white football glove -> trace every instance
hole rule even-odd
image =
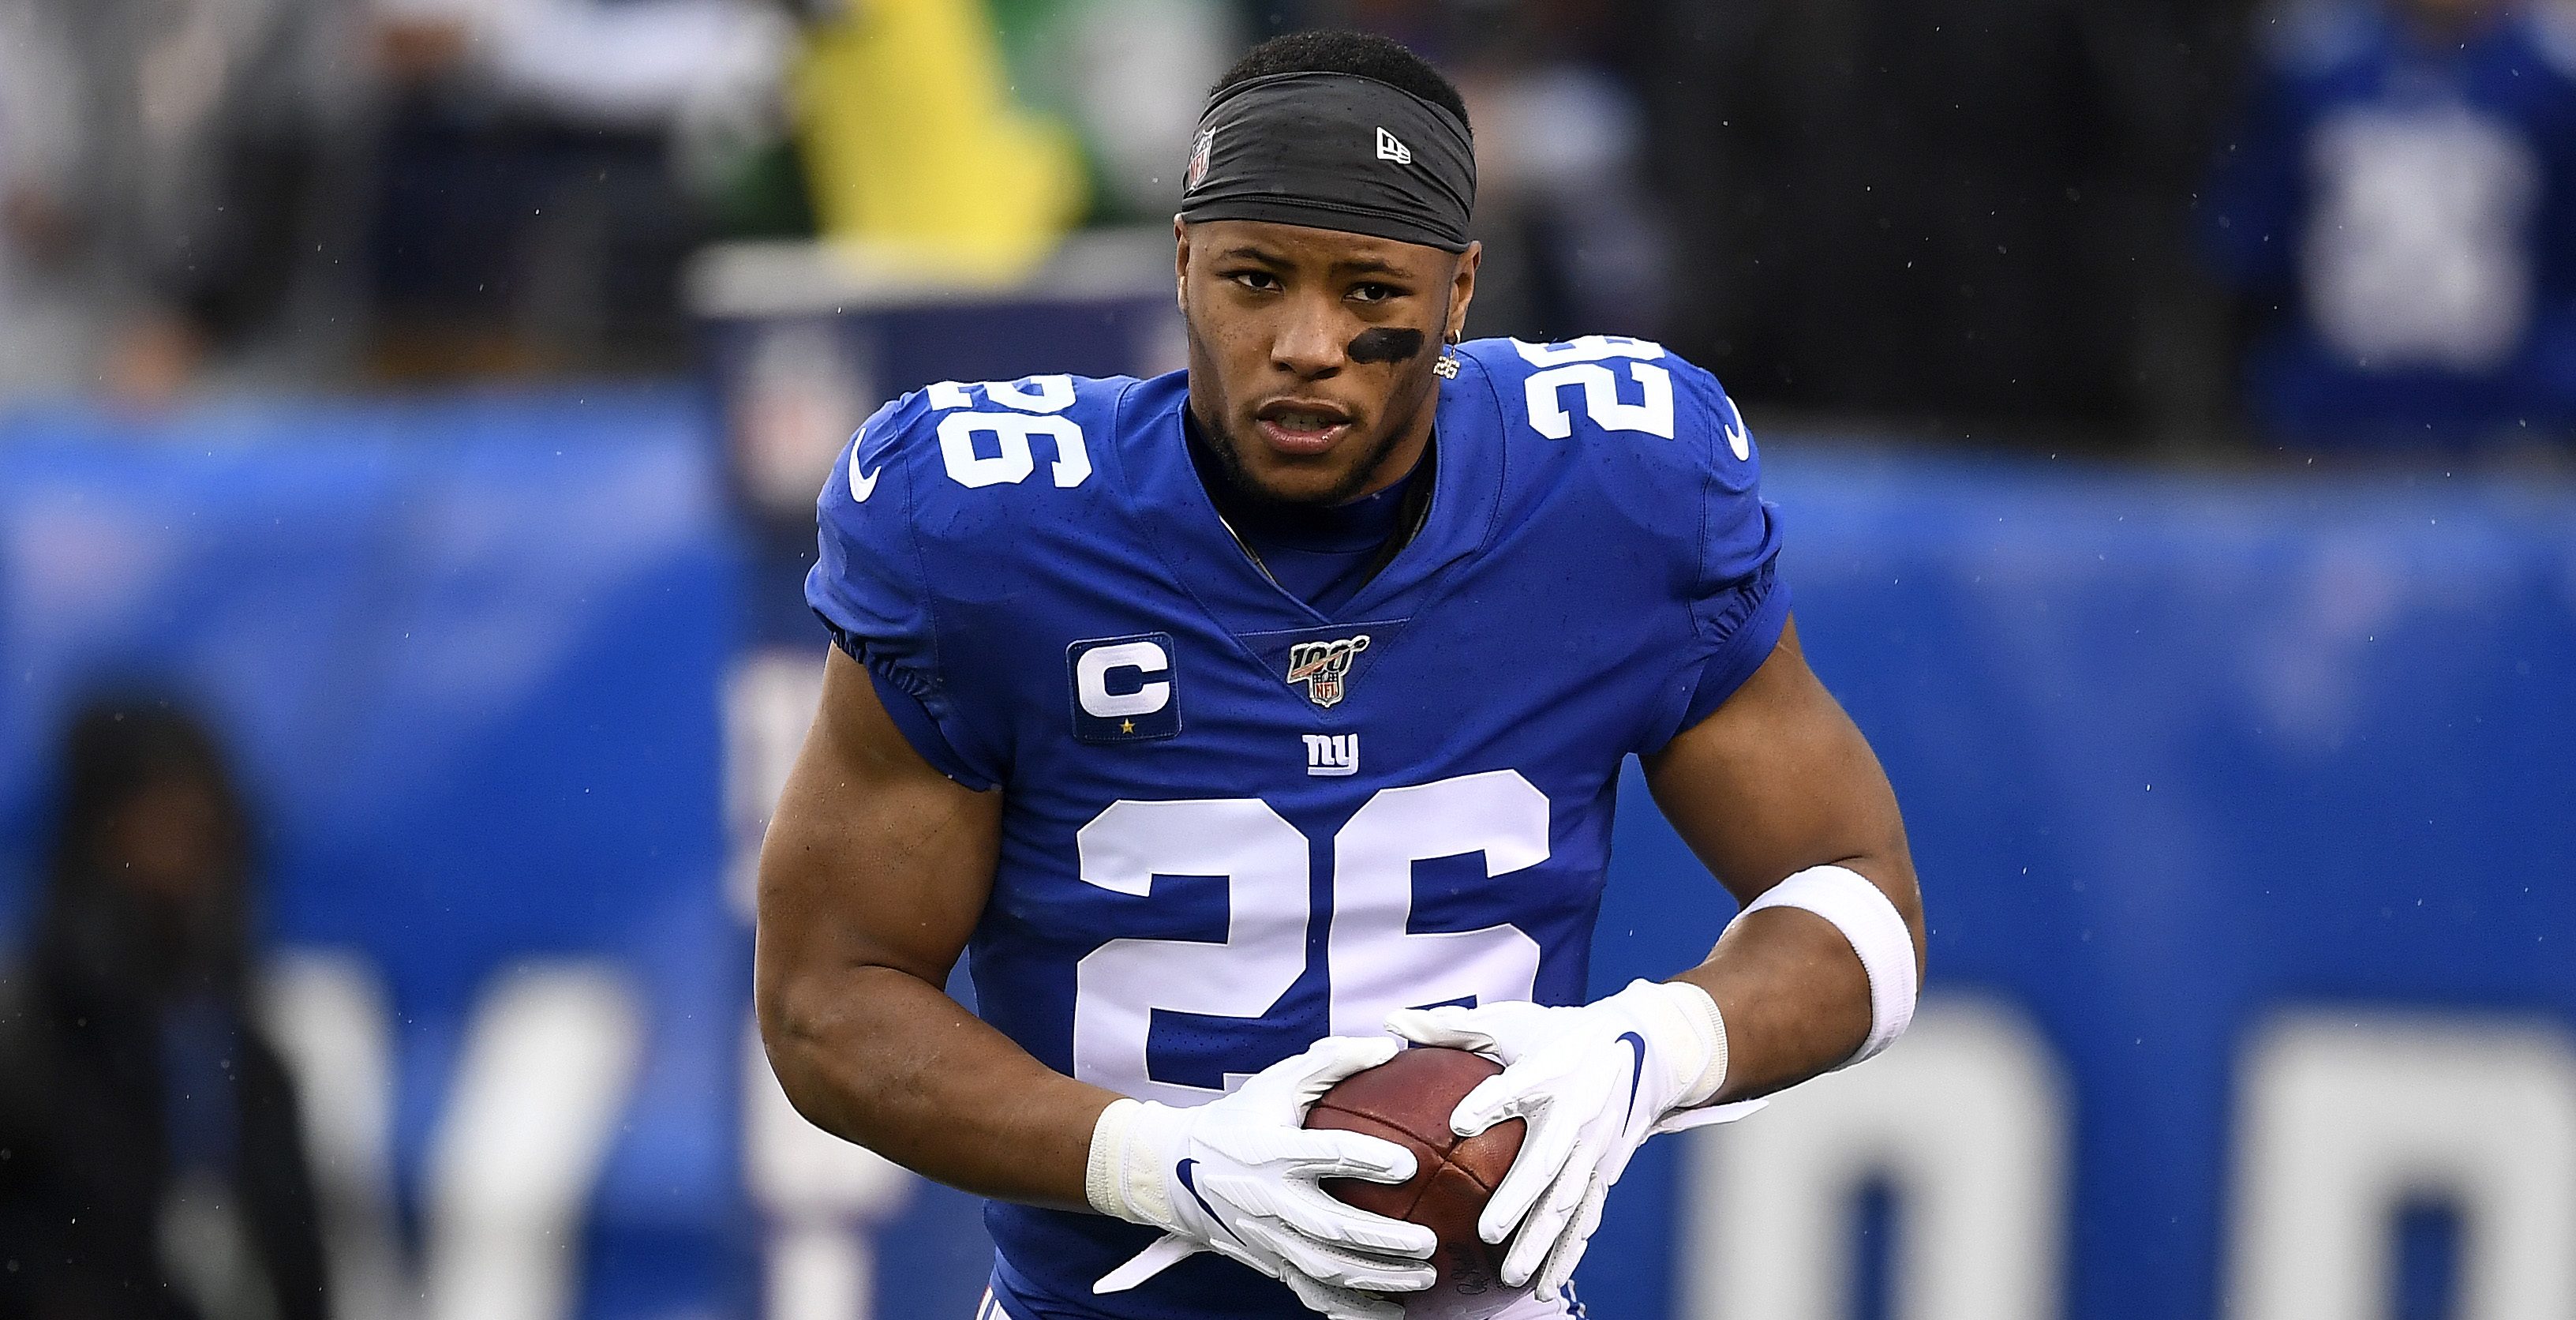
[[[1537,1297],[1551,1302],[1561,1294],[1601,1217],[1607,1190],[1623,1173],[1635,1149],[1653,1134],[1740,1117],[1756,1104],[1699,1109],[1722,1085],[1726,1070],[1725,1028],[1712,1000],[1696,986],[1641,981],[1586,1007],[1546,1007],[1526,1002],[1398,1010],[1386,1018],[1387,1030],[1417,1044],[1468,1049],[1503,1063],[1505,1070],[1469,1091],[1453,1113],[1452,1128],[1465,1137],[1517,1116],[1529,1124],[1520,1152],[1479,1218],[1479,1235],[1490,1244],[1519,1232],[1501,1267],[1501,1284],[1516,1289],[1535,1280]]]
[[[1438,1242],[1431,1229],[1355,1209],[1319,1189],[1319,1180],[1340,1177],[1400,1185],[1417,1172],[1413,1152],[1392,1142],[1348,1131],[1304,1129],[1300,1124],[1316,1099],[1342,1079],[1390,1060],[1401,1047],[1391,1039],[1325,1038],[1303,1053],[1262,1070],[1228,1095],[1191,1109],[1121,1098],[1105,1110],[1094,1133],[1088,1176],[1088,1199],[1104,1214],[1164,1229],[1172,1236],[1101,1281],[1095,1292],[1131,1287],[1195,1250],[1212,1250],[1287,1285],[1304,1305],[1336,1320],[1400,1320],[1402,1304],[1383,1295],[1428,1289],[1437,1277],[1428,1262]]]

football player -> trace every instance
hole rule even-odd
[[[1895,800],[1867,744],[1802,660],[1746,424],[1712,377],[1644,340],[1459,341],[1476,281],[1473,140],[1457,91],[1402,46],[1354,34],[1307,34],[1257,46],[1210,94],[1186,173],[1175,264],[1189,368],[1160,378],[943,383],[888,404],[854,438],[820,496],[821,554],[806,589],[834,637],[821,709],[768,832],[761,875],[756,997],[767,1050],[788,1096],[811,1121],[934,1179],[992,1198],[993,1304],[1014,1320],[1299,1316],[1387,1320],[1432,1279],[1430,1230],[1354,1210],[1318,1189],[1321,1178],[1409,1179],[1409,1151],[1356,1133],[1302,1130],[1302,1112],[1329,1085],[1414,1043],[1467,1047],[1505,1065],[1455,1109],[1460,1133],[1523,1117],[1527,1138],[1477,1228],[1500,1244],[1515,1318],[1572,1314],[1568,1286],[1612,1184],[1646,1138],[1874,1053],[1906,1026],[1921,971],[1919,901]],[[1701,965],[1583,1002],[1622,760],[1634,753],[1664,814],[1744,907]],[[967,954],[976,1011],[943,990]]]

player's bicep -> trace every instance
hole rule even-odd
[[[856,967],[887,967],[942,985],[978,920],[990,891],[998,846],[1001,793],[966,789],[924,762],[886,712],[866,671],[837,649],[831,649],[819,712],[781,797],[764,841],[759,871],[757,972],[765,997],[798,976],[833,976]]]
[[[1793,620],[1784,626],[1767,660],[1711,714],[1644,759],[1650,789],[1668,821],[1735,896],[1748,902],[1788,875],[1813,866],[1837,864],[1859,871],[1887,892],[1920,940],[1919,900],[1894,793],[1866,739],[1805,663]]]

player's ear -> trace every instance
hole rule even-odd
[[[1173,220],[1176,260],[1176,302],[1181,312],[1186,315],[1186,292],[1189,249],[1189,241],[1185,225],[1180,215],[1176,213]]]
[[[1476,276],[1481,260],[1482,243],[1471,241],[1466,251],[1457,255],[1453,277],[1451,302],[1444,330],[1447,342],[1455,343],[1464,338],[1466,316],[1473,297]]]

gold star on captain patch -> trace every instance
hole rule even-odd
[[[1135,730],[1134,722],[1130,719],[1121,721],[1121,734],[1133,734]]]

